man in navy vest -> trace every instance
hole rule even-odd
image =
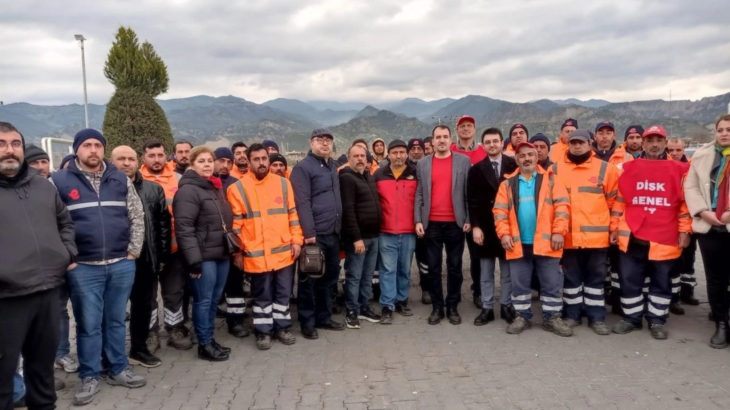
[[[144,239],[144,215],[143,206],[129,178],[104,159],[106,140],[98,130],[84,129],[76,134],[73,145],[77,158],[68,167],[53,174],[52,179],[68,209],[75,224],[75,238],[78,249],[77,266],[67,272],[71,300],[77,325],[77,349],[79,360],[81,382],[78,386],[74,398],[74,404],[81,405],[91,402],[99,389],[99,379],[102,372],[102,353],[108,363],[106,380],[108,384],[134,388],[144,386],[146,381],[143,377],[134,375],[128,367],[128,361],[125,351],[125,314],[135,275],[135,259],[140,256]]]

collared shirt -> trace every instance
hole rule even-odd
[[[528,181],[520,174],[518,178],[519,202],[517,212],[517,216],[521,243],[530,245],[534,243],[534,237],[536,228],[537,214],[536,198],[534,197],[535,189],[535,184],[537,172],[534,172],[532,178]]]
[[[500,176],[501,165],[503,158],[502,154],[500,153],[499,157],[496,159],[491,158],[493,157],[488,157],[491,164],[492,164],[493,168],[494,170],[494,165],[493,165],[496,161],[497,164],[496,168],[496,175],[499,180]]]

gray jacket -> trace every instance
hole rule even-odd
[[[468,222],[469,218],[466,187],[468,174],[471,164],[469,158],[462,154],[452,152],[452,202],[457,225],[461,227]],[[417,162],[417,175],[418,185],[415,198],[414,211],[414,222],[423,224],[424,230],[427,229],[431,205],[432,168],[433,154],[425,157]]]

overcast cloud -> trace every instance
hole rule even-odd
[[[0,99],[6,103],[62,104],[83,102],[80,48],[73,35],[81,32],[86,38],[86,58],[89,101],[106,104],[114,90],[103,74],[103,65],[119,25],[134,29],[141,41],[149,40],[167,64],[171,87],[161,98],[166,99],[200,95],[233,95],[259,103],[278,97],[318,100],[384,102],[415,96],[427,100],[476,94],[517,102],[546,98],[600,98],[612,101],[667,99],[671,88],[672,99],[694,99],[730,92],[730,39],[727,15],[727,0],[691,1],[648,1],[626,0],[594,1],[429,1],[343,0],[297,1],[286,0],[101,2],[67,1],[17,1],[4,4],[0,19]]]

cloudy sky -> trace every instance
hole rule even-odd
[[[89,102],[106,104],[114,90],[103,74],[103,65],[119,25],[131,27],[141,40],[150,41],[169,67],[170,87],[163,99],[200,95],[234,95],[258,103],[280,97],[317,100],[384,102],[413,96],[427,100],[476,94],[517,102],[546,98],[600,98],[617,101],[669,98],[670,89],[673,99],[694,99],[730,92],[730,36],[727,0],[681,1],[677,0],[543,1],[418,0],[410,1],[367,0],[363,1],[333,0],[157,1],[136,2],[122,1],[6,1],[0,14],[0,100],[6,103],[65,104],[83,102],[80,47],[73,34],[85,35]]]

